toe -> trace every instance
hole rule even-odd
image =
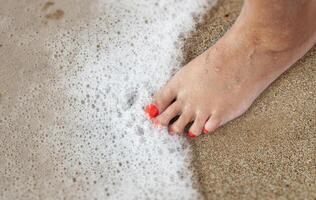
[[[166,126],[170,123],[169,122],[181,112],[181,105],[177,101],[173,103],[168,107],[167,106],[166,110],[161,113],[156,119],[159,124]]]
[[[156,93],[153,98],[153,104],[156,105],[160,113],[162,113],[173,101],[176,97],[176,92],[167,85]]]
[[[171,125],[170,129],[171,133],[183,133],[184,129],[188,123],[189,123],[193,120],[192,119],[193,114],[189,112],[183,112],[177,120]]]
[[[205,124],[203,131],[206,134],[210,133],[214,131],[221,125],[221,121],[218,117],[214,116],[211,116]]]
[[[208,117],[209,116],[205,115],[200,114],[198,115],[197,115],[194,121],[194,122],[190,128],[189,133],[188,131],[188,136],[192,138],[197,136],[201,134],[204,128],[204,126]]]
[[[156,105],[151,103],[152,104],[147,105],[144,110],[145,113],[149,119],[153,119],[157,116],[159,115],[159,110]]]

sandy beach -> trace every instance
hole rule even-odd
[[[316,95],[316,49],[314,48],[298,62],[271,85],[255,102],[246,114],[221,128],[213,134],[200,137],[191,142],[194,149],[194,159],[193,164],[200,182],[201,190],[207,199],[316,199],[316,193]],[[217,6],[210,11],[187,40],[184,49],[187,62],[202,52],[219,39],[232,24],[238,15],[243,1],[220,0]]]
[[[289,70],[273,83],[255,102],[246,114],[222,127],[213,134],[201,136],[193,140],[177,135],[169,136],[166,128],[158,129],[144,116],[143,107],[149,102],[152,94],[156,91],[178,70],[217,41],[231,26],[238,15],[242,4],[242,0],[219,0],[214,8],[212,0],[175,0],[146,1],[112,0],[46,0],[0,0],[0,196],[0,200],[27,199],[150,199],[187,200],[208,199],[316,199],[316,51],[315,47]],[[206,13],[198,21],[200,13]]]
[[[88,199],[111,199],[115,200],[136,199],[156,199],[183,200],[200,199],[201,195],[193,181],[190,167],[192,151],[186,137],[169,135],[166,129],[157,129],[145,115],[144,107],[150,100],[152,94],[168,80],[172,73],[181,67],[182,53],[178,37],[194,29],[195,22],[192,15],[202,13],[212,6],[209,0],[192,1],[180,0],[173,1],[167,0],[154,1],[140,0],[135,1],[125,0],[64,0],[0,0],[0,175],[0,200]]]

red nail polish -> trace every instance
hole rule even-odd
[[[168,128],[168,133],[171,135],[173,135],[173,131],[171,127]]]
[[[204,127],[203,132],[204,134],[208,134],[210,132],[205,128]]]
[[[189,130],[188,135],[190,138],[195,138],[197,136],[195,134],[190,131]]]
[[[150,104],[146,106],[144,110],[146,114],[147,114],[150,119],[154,118],[159,115],[159,111],[157,107],[155,106],[157,105],[151,104]]]
[[[151,119],[151,121],[155,124],[153,125],[157,128],[162,128],[162,126],[158,120],[154,118]]]
[[[177,132],[174,131],[172,127],[169,127],[168,130],[169,135],[173,135],[177,133]]]

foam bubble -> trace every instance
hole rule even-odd
[[[181,52],[178,37],[192,29],[194,24],[193,13],[201,13],[215,1],[203,0],[196,1],[174,0],[140,0],[136,1],[124,0],[83,0],[51,1],[47,2],[34,0],[0,0],[0,80],[0,199],[7,199],[197,199],[201,197],[192,181],[192,173],[189,168],[190,160],[190,149],[185,138],[168,135],[166,131],[153,128],[150,122],[144,117],[143,108],[150,100],[151,94],[164,84],[175,70],[181,66]]]

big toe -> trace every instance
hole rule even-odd
[[[172,103],[176,96],[176,92],[167,85],[168,86],[166,86],[160,90],[154,95],[153,102],[145,107],[145,112],[148,116],[151,119],[156,117],[160,114]]]

